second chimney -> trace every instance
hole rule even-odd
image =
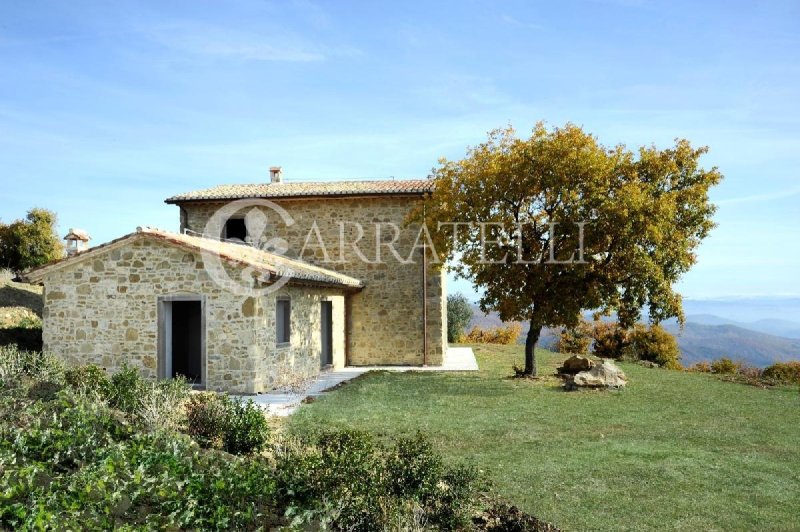
[[[270,171],[271,183],[276,184],[282,183],[282,167],[270,167]]]

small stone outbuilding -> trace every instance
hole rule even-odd
[[[141,227],[134,233],[27,273],[28,281],[44,284],[43,345],[72,364],[97,364],[114,373],[125,364],[139,369],[145,376],[163,378],[183,375],[199,387],[242,393],[257,393],[315,375],[324,367],[342,367],[345,362],[345,298],[364,287],[358,279],[247,246]],[[243,293],[225,286],[221,279],[239,279],[252,278],[252,291]]]

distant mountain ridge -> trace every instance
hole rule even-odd
[[[739,322],[711,314],[692,314],[687,317],[685,327],[681,331],[674,319],[664,323],[665,328],[676,336],[682,355],[682,363],[688,366],[700,361],[708,361],[723,357],[727,357],[753,366],[764,367],[780,361],[793,360],[800,360],[800,323],[787,320],[765,319],[749,322]],[[503,324],[495,312],[485,316],[477,306],[473,306],[473,318],[471,326],[495,327]],[[558,331],[547,329],[542,332],[539,345],[546,348],[554,345]],[[529,326],[522,322],[523,332],[520,338],[522,344]],[[784,334],[772,334],[768,331],[780,332]]]

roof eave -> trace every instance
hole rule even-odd
[[[178,205],[188,203],[210,203],[254,199],[261,199],[273,201],[288,200],[309,200],[330,199],[345,198],[349,199],[358,198],[391,197],[423,197],[433,192],[433,190],[425,190],[421,191],[385,192],[362,193],[310,194],[302,194],[271,196],[262,195],[240,196],[233,196],[214,198],[181,198],[173,196],[164,200],[164,203]]]

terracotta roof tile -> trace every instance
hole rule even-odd
[[[85,259],[111,248],[118,247],[124,242],[136,238],[152,238],[193,251],[213,253],[226,262],[239,266],[250,267],[257,271],[271,275],[286,276],[293,281],[305,284],[359,288],[363,287],[363,283],[358,279],[304,262],[261,250],[247,245],[219,241],[213,239],[176,233],[150,228],[139,228],[137,231],[69,257],[60,259],[27,272],[23,277],[30,282],[40,282],[47,273],[64,265]]]
[[[275,198],[316,197],[338,196],[343,197],[389,195],[420,195],[433,191],[433,182],[426,179],[414,180],[381,180],[359,181],[315,182],[293,182],[229,185],[223,185],[176,195],[165,200],[166,203],[177,203],[193,201],[236,200],[239,199],[262,198],[268,199]]]

